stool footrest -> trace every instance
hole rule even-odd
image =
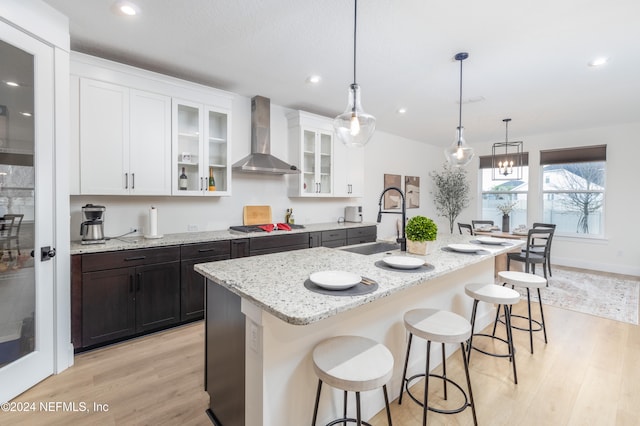
[[[471,348],[486,355],[503,358],[511,358],[513,354],[506,353],[508,354],[501,354],[489,352],[486,351],[481,349],[474,346],[471,346]],[[509,345],[509,341],[500,337],[488,334],[481,333],[480,333],[473,334],[473,337],[478,337],[478,336],[491,338],[492,339],[498,340],[508,345]],[[515,352],[515,347],[514,350]]]
[[[536,332],[543,331],[543,327],[541,322],[540,321],[535,319],[531,319],[531,322],[537,325],[539,327],[537,328],[532,328],[531,330],[532,332]],[[530,331],[528,327],[526,328],[520,327],[513,324],[513,321],[511,325],[513,329],[515,329],[523,331]],[[528,321],[530,319],[526,316],[513,314],[511,314],[511,318],[517,318],[524,319]],[[504,324],[504,318],[503,320],[504,315],[501,315],[499,319],[498,320],[499,322]]]
[[[351,418],[340,418],[342,419],[338,419],[334,420],[326,425],[327,426],[332,426],[337,424],[341,424],[347,422],[357,423],[357,419]],[[361,421],[361,424],[367,426],[374,426],[369,423],[365,421]]]
[[[428,410],[442,414],[455,414],[464,411],[467,407],[471,406],[468,399],[467,394],[458,383],[444,376],[430,373],[429,376],[443,380],[451,384],[458,389],[464,398],[464,402],[460,407],[448,410],[435,408],[428,406],[427,407]],[[424,407],[424,403],[416,398],[411,392],[409,385],[413,380],[423,377],[426,375],[421,373],[422,374],[417,374],[405,380],[405,386],[406,392],[412,400],[418,404],[419,406]]]

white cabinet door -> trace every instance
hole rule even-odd
[[[129,158],[130,194],[143,195],[171,195],[171,97],[130,89],[130,131]]]
[[[173,149],[172,184],[172,195],[211,196],[231,195],[230,183],[231,179],[230,158],[230,111],[223,108],[217,108],[183,100],[174,99],[172,116],[173,130],[172,143]],[[187,180],[186,189],[180,189],[180,177],[183,173]],[[212,179],[215,185],[210,185]]]
[[[289,115],[289,143],[291,158],[295,158],[299,165],[301,173],[291,178],[289,192],[290,196],[307,197],[326,197],[334,195],[334,169],[333,130],[329,119],[301,111]]]
[[[129,89],[125,87],[83,78],[80,82],[80,188],[82,194],[101,195],[115,195],[128,193],[129,181],[128,171],[129,167]]]
[[[336,140],[334,143],[334,177],[335,186],[334,195],[338,197],[362,197],[364,193],[364,148],[348,147]]]

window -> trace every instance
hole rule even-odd
[[[606,145],[600,145],[587,147],[542,151],[540,157],[540,163],[542,167],[543,185],[543,222],[557,224],[556,232],[567,235],[584,236],[602,236],[604,232],[604,213],[606,157]]]
[[[509,203],[516,203],[510,215],[510,227],[514,228],[522,224],[527,224],[527,210],[528,180],[529,171],[528,164],[528,153],[523,153],[522,164],[522,179],[518,180],[493,180],[491,156],[480,156],[480,170],[481,172],[480,183],[482,195],[481,219],[486,220],[493,220],[495,225],[500,226],[502,222],[502,214],[497,207],[502,204]]]

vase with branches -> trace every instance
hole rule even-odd
[[[433,193],[437,214],[448,219],[450,227],[450,232],[453,233],[454,225],[456,219],[464,208],[468,207],[470,202],[470,185],[464,168],[453,167],[447,163],[444,163],[442,172],[434,171],[430,173],[436,187]]]

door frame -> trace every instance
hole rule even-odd
[[[53,98],[53,110],[48,118],[52,122],[53,134],[50,139],[52,143],[50,152],[53,160],[51,178],[54,193],[52,211],[52,229],[50,241],[35,238],[37,244],[47,243],[56,248],[57,254],[51,261],[53,270],[52,306],[53,312],[53,373],[56,374],[73,365],[73,346],[71,342],[70,293],[70,243],[69,172],[70,161],[69,144],[69,107],[69,63],[70,43],[68,19],[50,6],[39,0],[27,2],[20,0],[3,1],[3,9],[0,21],[51,47],[53,51]],[[40,262],[38,255],[35,262]]]

